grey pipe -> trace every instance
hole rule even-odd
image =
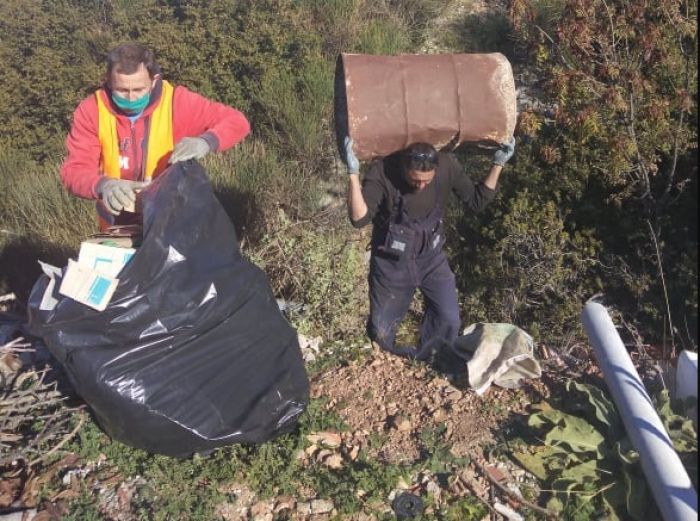
[[[605,307],[595,302],[590,302],[583,308],[582,321],[609,389],[631,441],[639,454],[643,470],[652,493],[665,521],[698,521],[698,499],[690,479],[666,431],[614,325]]]

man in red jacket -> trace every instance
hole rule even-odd
[[[152,51],[137,43],[127,43],[114,48],[107,57],[107,69],[103,87],[82,101],[74,112],[73,124],[66,141],[67,155],[61,169],[62,182],[70,192],[79,197],[99,200],[98,210],[101,215],[100,227],[105,228],[108,222],[123,224],[130,222],[129,215],[122,214],[123,210],[132,206],[139,189],[166,169],[169,164],[194,158],[198,159],[213,151],[223,151],[240,142],[250,131],[250,126],[244,115],[235,109],[207,99],[181,86],[174,86],[162,79]]]

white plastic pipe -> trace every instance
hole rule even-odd
[[[685,350],[681,352],[678,358],[675,382],[675,399],[685,400],[690,397],[698,398],[698,353]],[[688,416],[692,419],[697,427],[698,415],[698,407],[696,401],[695,405],[691,406],[687,412]]]
[[[698,499],[690,479],[653,405],[618,333],[605,307],[595,302],[589,302],[584,308],[582,315],[583,324],[595,353],[597,360],[631,441],[640,455],[641,465],[652,493],[665,521],[698,521]]]

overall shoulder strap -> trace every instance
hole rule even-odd
[[[173,126],[173,105],[174,87],[168,82],[163,79],[161,97],[158,105],[150,115],[147,132],[147,140],[144,179],[149,181],[167,168],[167,161],[174,147]]]
[[[120,178],[119,147],[117,131],[117,118],[109,109],[103,100],[104,90],[100,89],[95,92],[98,111],[98,136],[101,147],[100,167],[103,174],[108,177],[115,178]]]

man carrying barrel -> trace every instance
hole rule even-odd
[[[443,252],[444,238],[443,214],[450,192],[454,193],[470,211],[479,212],[493,200],[503,166],[513,156],[515,141],[513,137],[495,152],[491,169],[483,182],[474,183],[465,172],[453,154],[440,152],[428,143],[416,143],[401,151],[370,164],[362,183],[359,177],[360,164],[353,150],[352,139],[345,138],[345,156],[349,177],[348,204],[350,220],[356,229],[373,222],[369,279],[370,314],[368,322],[368,336],[381,348],[398,355],[426,361],[445,344],[451,344],[458,336],[460,321],[455,277]],[[397,327],[407,313],[416,289],[420,289],[425,301],[425,311],[420,329],[420,344],[415,347],[399,347],[395,345]]]

